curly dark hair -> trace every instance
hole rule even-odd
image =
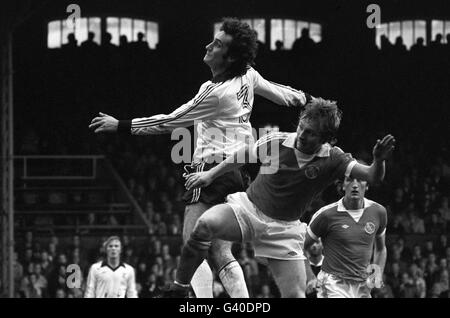
[[[338,107],[335,101],[326,100],[321,98],[313,98],[304,108],[301,112],[300,115],[299,121],[303,119],[317,121],[319,124],[321,134],[325,142],[330,142],[328,143],[334,144],[336,137],[342,118],[342,111]]]
[[[223,19],[223,23],[220,29],[227,34],[232,36],[233,38],[228,50],[228,55],[235,59],[235,61],[230,68],[230,72],[234,75],[244,75],[249,65],[253,67],[257,49],[257,36],[256,31],[252,30],[248,24],[240,21],[236,18],[230,18],[228,17]]]

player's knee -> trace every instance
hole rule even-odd
[[[209,252],[209,256],[208,256],[213,265],[215,269],[219,271],[220,270],[226,265],[232,261],[236,260],[235,259],[230,250],[218,250],[214,248],[211,248]]]
[[[213,242],[212,247],[209,252],[209,256],[210,260],[212,260],[215,267],[220,269],[223,266],[231,261],[235,259],[231,251],[232,242],[225,241],[219,240],[217,240]]]
[[[200,239],[209,241],[213,239],[215,234],[214,232],[214,228],[212,222],[208,219],[204,218],[200,217],[202,218],[199,218],[194,228],[194,230],[191,237],[193,236]]]

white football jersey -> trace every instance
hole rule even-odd
[[[304,92],[266,80],[255,70],[250,66],[245,74],[220,82],[208,81],[201,85],[200,90],[194,98],[168,115],[161,114],[145,118],[136,118],[131,121],[131,133],[137,135],[169,133],[177,127],[197,126],[197,140],[193,158],[194,162],[209,160],[212,156],[221,158],[228,157],[245,144],[254,141],[251,126],[249,121],[252,110],[255,93],[279,105],[290,106],[301,106],[306,104],[308,97]]]
[[[98,262],[92,265],[89,271],[84,298],[138,298],[136,289],[134,268],[126,263],[121,263],[117,268],[113,269],[105,261],[101,262]]]

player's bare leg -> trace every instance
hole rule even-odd
[[[241,267],[232,254],[231,249],[233,242],[218,239],[212,241],[212,248],[210,249],[209,258],[213,265],[218,271],[219,277],[225,289],[231,298],[248,298],[249,294],[247,288],[243,271]]]
[[[188,286],[197,268],[208,255],[209,250],[212,244],[212,239],[221,239],[229,241],[241,241],[242,239],[240,228],[233,211],[229,205],[225,204],[221,204],[213,207],[204,213],[199,219],[189,239],[183,248],[179,265],[177,270],[175,288],[182,289]],[[169,294],[179,297],[183,294],[172,289]]]
[[[205,259],[197,269],[190,283],[193,290],[197,298],[213,298],[213,274],[209,265]],[[193,204],[187,205],[185,209],[183,231],[183,244],[186,244],[194,228],[197,221],[202,214],[212,206],[201,202],[198,202]]]
[[[306,277],[305,264],[304,260],[284,260],[268,259],[268,265],[280,290],[282,298],[305,298],[306,282]]]

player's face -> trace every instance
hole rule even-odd
[[[206,53],[203,60],[211,68],[217,69],[218,68],[222,68],[226,69],[232,63],[232,59],[227,55],[229,46],[232,40],[232,36],[227,34],[223,31],[219,31],[216,35],[213,41],[206,46]]]
[[[355,178],[353,179],[346,177],[344,181],[343,186],[345,193],[346,198],[349,199],[353,199],[360,200],[364,198],[365,193],[367,186],[367,182],[365,181],[359,180]]]
[[[320,132],[319,123],[315,121],[306,119],[301,119],[297,128],[297,139],[296,148],[302,152],[306,154],[312,154],[318,151],[323,143]]]
[[[107,257],[110,258],[118,258],[120,255],[121,249],[121,245],[120,241],[116,240],[112,240],[107,246],[106,249]]]

